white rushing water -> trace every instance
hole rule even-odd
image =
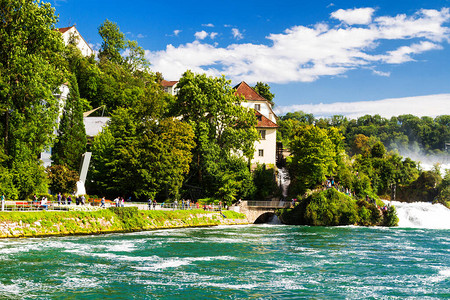
[[[288,171],[285,167],[278,169],[278,182],[281,189],[282,195],[284,197],[286,197],[288,193],[288,187],[290,183],[290,179]]]
[[[395,201],[385,201],[385,202],[395,206],[399,220],[399,227],[416,228],[441,229],[450,229],[450,210],[441,204],[434,204],[423,202],[406,203]]]

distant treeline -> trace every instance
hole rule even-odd
[[[313,115],[300,111],[292,113],[288,113],[280,118],[278,125],[280,126],[278,139],[285,145],[289,145],[293,130],[297,125],[304,124],[315,125],[322,128],[336,127],[340,129],[345,138],[346,151],[351,155],[356,153],[358,141],[363,135],[372,139],[374,144],[377,141],[381,141],[388,150],[397,150],[401,153],[406,153],[410,152],[428,155],[440,155],[445,153],[445,143],[450,143],[450,115],[443,115],[435,118],[427,117],[419,117],[411,115],[402,115],[397,117],[385,118],[378,115],[366,115],[356,119],[349,119],[343,116],[339,115],[328,118],[322,118],[316,119]]]

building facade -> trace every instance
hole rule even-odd
[[[81,35],[78,31],[75,26],[71,26],[69,27],[59,28],[58,30],[62,35],[65,45],[68,45],[72,37],[76,39],[76,45],[77,47],[81,52],[83,56],[88,57],[94,54],[93,50]]]
[[[276,136],[278,127],[276,123],[277,117],[273,111],[270,102],[260,95],[245,82],[242,82],[236,86],[235,85],[236,94],[243,97],[246,101],[240,103],[241,105],[248,108],[254,109],[257,120],[256,130],[258,131],[260,137],[258,141],[255,142],[255,151],[254,156],[251,162],[253,169],[258,164],[264,164],[269,167],[274,167],[276,164],[276,147],[277,149]]]

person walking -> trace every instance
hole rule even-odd
[[[59,192],[57,196],[57,199],[58,205],[61,205],[61,198],[62,200],[61,192]]]
[[[148,201],[148,210],[151,210],[152,208],[152,206],[153,202],[151,198],[149,198]]]
[[[101,203],[100,207],[105,208],[105,197],[102,197],[101,202]]]

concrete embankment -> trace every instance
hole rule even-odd
[[[141,211],[136,208],[128,207],[123,208],[117,208],[105,209],[94,211],[66,211],[12,212],[0,212],[0,238],[40,237],[45,236],[72,235],[97,234],[119,232],[128,232],[160,229],[194,227],[224,225],[232,225],[247,224],[248,222],[245,215],[231,211],[215,212],[206,212],[202,210],[176,211]]]

